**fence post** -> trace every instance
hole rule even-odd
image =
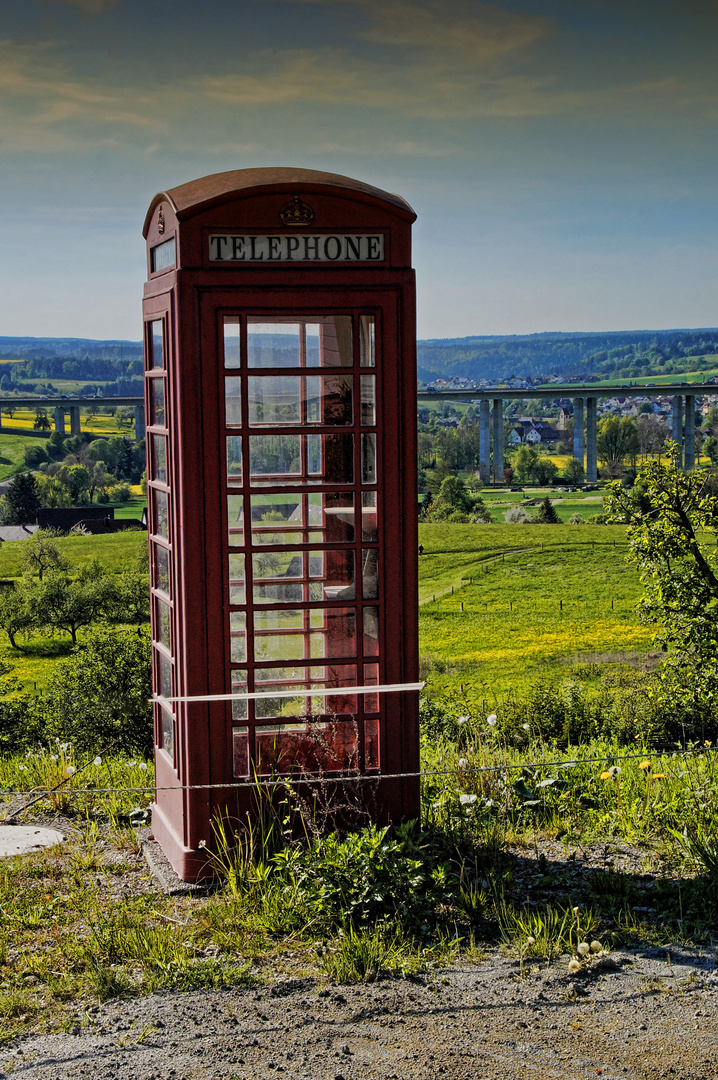
[[[563,603],[561,598],[559,602],[560,604],[560,611],[564,610],[563,609]]]

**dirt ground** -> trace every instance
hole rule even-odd
[[[369,985],[336,988],[311,979],[285,979],[253,987],[112,1001],[79,1015],[73,1033],[51,1036],[27,1036],[0,1049],[0,1080],[166,1080],[258,1080],[283,1075],[289,1080],[470,1080],[586,1080],[599,1076],[606,1080],[716,1080],[718,1076],[718,977],[714,953],[653,949],[635,952],[621,951],[596,959],[578,975],[569,975],[565,961],[524,967],[494,950],[480,963],[441,970],[416,981],[388,979]]]

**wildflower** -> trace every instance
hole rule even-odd
[[[611,772],[607,770],[602,773],[600,778],[603,780],[612,779],[612,776]]]
[[[602,946],[601,942],[597,940],[593,940],[590,945],[590,949],[593,954],[598,953],[602,950]]]
[[[654,774],[653,775],[653,779],[660,779],[665,778],[665,774],[663,773],[656,773]]]
[[[490,726],[496,726],[497,722],[497,716],[494,712],[487,717],[487,724]]]
[[[569,972],[576,972],[580,970],[581,966],[579,959],[573,958],[569,961],[568,968]]]
[[[530,725],[528,723],[524,723],[522,726],[523,730],[527,731],[527,733],[530,729]]]
[[[203,849],[207,847],[207,843],[206,840],[202,839],[203,840],[200,840],[198,844],[198,848]]]
[[[573,909],[573,913],[576,914],[578,914],[580,910],[580,908],[579,906],[575,906]]]
[[[462,725],[467,723],[468,721],[469,723],[469,716],[461,716],[457,718],[457,722]]]
[[[530,946],[535,945],[536,941],[535,937],[531,936],[527,936],[527,944]]]
[[[96,767],[97,766],[101,765],[102,761],[101,755],[100,757],[99,755],[94,758],[93,763]]]
[[[66,743],[63,743],[59,744],[59,749],[64,753],[66,753],[70,747],[70,744]]]
[[[76,768],[72,765],[67,765],[65,769],[66,775],[72,775],[76,770]]]
[[[50,760],[53,761],[57,761],[58,759],[58,755],[52,754],[54,755],[50,755]]]
[[[647,770],[651,768],[651,762],[648,760],[644,760],[638,765],[639,769],[643,770]]]
[[[143,762],[141,762],[138,766],[140,770],[145,771],[147,770],[147,764]]]
[[[590,946],[588,942],[582,942],[578,944],[577,950],[581,956],[586,956],[590,951]]]
[[[474,794],[462,794],[459,800],[460,804],[464,806],[474,804],[477,800],[477,796]]]
[[[464,769],[468,768],[469,764],[468,760],[465,758],[460,758],[457,763],[459,769]]]

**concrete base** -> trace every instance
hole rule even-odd
[[[63,833],[53,829],[27,825],[1,825],[0,830],[0,857],[9,857],[27,854],[40,849],[53,847],[63,842],[66,838]]]

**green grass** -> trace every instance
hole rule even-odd
[[[39,435],[30,431],[23,433],[11,433],[6,430],[8,422],[7,418],[3,416],[3,429],[0,433],[0,481],[6,480],[20,472],[26,471],[25,460],[24,456],[27,449],[34,446],[44,447],[47,440],[47,434]]]
[[[147,547],[147,533],[143,531],[129,531],[116,533],[100,534],[93,536],[74,536],[58,537],[56,541],[59,550],[74,569],[78,569],[97,558],[110,572],[117,573],[133,568],[139,555]],[[0,578],[13,578],[21,576],[23,541],[3,543],[0,547]]]
[[[643,662],[651,647],[652,630],[639,624],[634,610],[642,592],[635,569],[626,563],[627,546],[623,526],[518,526],[420,525],[424,553],[420,560],[420,652],[423,658],[422,671],[437,691],[471,678],[487,688],[487,696],[517,688],[532,675],[599,658],[632,663]]]

